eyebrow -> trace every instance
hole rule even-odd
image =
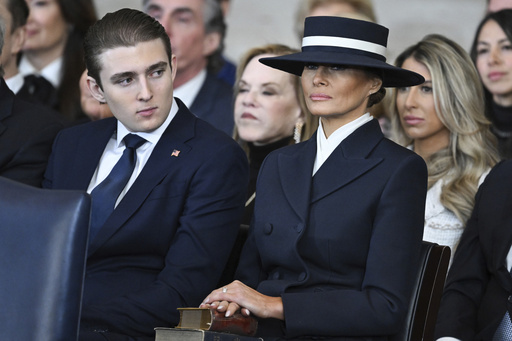
[[[509,43],[510,43],[510,40],[507,38],[503,38],[498,41],[498,44]],[[490,45],[490,43],[486,41],[482,41],[480,40],[476,43],[479,44]]]
[[[187,13],[195,14],[191,7],[179,7],[175,9],[174,9],[171,15],[177,15]]]
[[[125,72],[117,73],[111,76],[110,80],[113,84],[122,79],[129,78],[134,78],[138,74],[134,71],[127,71]],[[167,62],[162,61],[151,65],[145,69],[145,74],[150,73],[155,70],[161,68],[166,68],[168,64]]]

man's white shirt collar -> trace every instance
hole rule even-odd
[[[179,87],[174,90],[174,96],[182,100],[189,109],[197,96],[207,76],[207,72],[206,69],[203,69],[193,78]]]
[[[162,125],[153,131],[149,132],[137,132],[136,134],[142,137],[153,145],[156,145],[162,135],[169,125],[172,120],[176,115],[178,110],[178,105],[174,97],[172,105],[170,112],[168,116]],[[131,133],[126,127],[125,125],[118,120],[117,123],[117,129],[116,148],[118,148],[123,140],[125,136]]]

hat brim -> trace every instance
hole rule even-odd
[[[424,83],[425,79],[420,75],[414,72],[397,67],[364,55],[359,55],[352,53],[329,52],[325,51],[302,51],[302,52],[275,57],[259,58],[260,62],[268,66],[290,73],[301,76],[306,63],[314,63],[324,65],[329,64],[336,65],[365,67],[380,70],[383,78],[383,87],[402,87],[418,85]]]

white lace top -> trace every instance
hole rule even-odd
[[[438,181],[428,190],[426,198],[425,217],[423,240],[449,246],[451,250],[451,254],[450,265],[462,234],[464,230],[464,224],[458,219],[454,213],[443,206],[440,201],[441,192],[444,181],[442,179]],[[489,171],[487,171],[480,177],[479,186],[484,180]]]

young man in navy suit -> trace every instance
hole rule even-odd
[[[154,340],[154,327],[176,325],[179,320],[178,307],[198,306],[202,299],[217,283],[236,237],[247,187],[248,167],[244,153],[230,137],[194,116],[180,100],[173,98],[173,81],[176,74],[176,58],[172,53],[169,39],[163,27],[153,18],[137,10],[123,9],[107,15],[89,30],[84,44],[89,88],[96,100],[109,104],[113,117],[66,129],[57,136],[43,185],[49,188],[87,190],[92,195],[91,233],[88,253],[81,322],[80,340]],[[128,163],[134,169],[108,215],[102,213],[109,208],[107,186],[121,178],[119,170],[126,170]],[[126,164],[125,154],[133,156]],[[133,139],[139,140],[134,147],[130,145]]]

